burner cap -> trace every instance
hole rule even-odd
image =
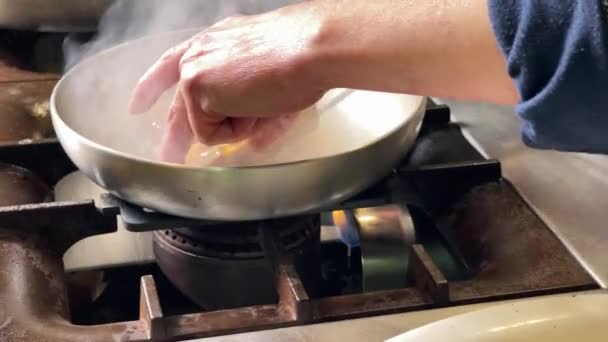
[[[226,223],[231,226],[228,230],[224,225],[196,228],[183,228],[163,231],[159,238],[163,240],[170,245],[194,255],[230,259],[241,259],[264,258],[264,251],[262,245],[261,236],[259,232],[262,227],[274,229],[278,231],[279,242],[287,252],[297,248],[318,233],[320,228],[319,224],[309,223],[311,217],[290,218],[258,222]]]

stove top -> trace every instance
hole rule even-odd
[[[51,189],[75,169],[48,128],[48,116],[44,104],[58,76],[6,65],[0,68],[0,115],[12,128],[5,135],[0,129],[0,272],[8,276],[0,277],[0,340],[5,341],[134,341],[181,340],[419,310],[599,288],[597,284],[502,175],[500,161],[485,159],[467,140],[445,106],[430,105],[418,140],[408,157],[381,182],[343,203],[298,217],[253,222],[229,223],[190,220],[153,213],[107,195],[100,201],[89,200],[56,202]],[[65,252],[78,241],[118,230],[118,217],[125,228],[139,234],[152,231],[155,262],[139,265],[101,267],[85,271],[65,272],[61,259]]]

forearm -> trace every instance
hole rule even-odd
[[[519,97],[507,72],[505,60],[498,46],[490,23],[486,0],[444,0],[422,1],[415,0],[347,1],[322,1],[328,14],[324,22],[318,43],[326,67],[322,70],[331,86],[417,94],[457,99],[486,101],[500,103],[516,103]]]

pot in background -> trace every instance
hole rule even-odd
[[[0,0],[0,27],[19,29],[30,29],[44,31],[91,31],[95,30],[100,19],[114,0],[63,0],[59,1],[41,0]]]

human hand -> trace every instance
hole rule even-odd
[[[131,113],[141,113],[147,111],[165,91],[177,84],[177,91],[169,112],[168,123],[161,147],[161,157],[166,161],[182,163],[194,139],[205,145],[212,145],[235,142],[247,139],[254,145],[268,144],[294,121],[297,113],[318,101],[328,89],[319,70],[320,53],[316,45],[321,27],[323,13],[319,9],[303,3],[260,15],[228,18],[166,52],[146,73],[140,80],[133,93],[129,109]]]
[[[228,18],[169,51],[143,76],[134,92],[130,107],[130,112],[144,112],[152,106],[163,92],[178,82],[178,89],[170,112],[168,129],[163,140],[162,156],[166,161],[182,162],[193,137],[204,144],[210,145],[246,140],[255,144],[269,141],[293,121],[296,113],[315,103],[330,88],[345,88],[413,94],[472,101],[485,101],[501,103],[517,103],[518,96],[492,31],[488,14],[487,1],[479,0],[461,1],[456,5],[450,0],[425,2],[411,1],[396,2],[391,0],[359,1],[316,0],[304,2],[260,15]]]

